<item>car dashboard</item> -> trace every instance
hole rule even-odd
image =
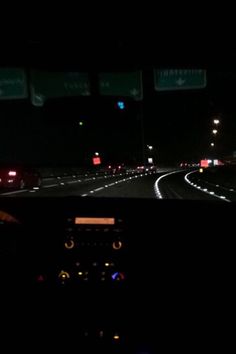
[[[232,314],[231,302],[235,295],[232,279],[235,271],[234,248],[234,235],[230,228],[233,223],[235,212],[235,204],[189,201],[80,198],[1,198],[0,209],[5,215],[0,224],[1,244],[0,250],[3,288],[10,294],[7,301],[14,295],[13,316],[20,329],[26,325],[25,332],[31,335],[23,337],[26,347],[32,339],[43,348],[50,343],[53,349],[65,347],[68,354],[83,346],[83,352],[91,352],[93,346],[98,351],[130,353],[150,353],[181,349],[186,353],[190,348],[199,349],[205,346],[224,345],[232,330],[229,325],[229,318]]]

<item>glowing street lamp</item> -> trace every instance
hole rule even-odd
[[[212,148],[213,146],[214,148],[215,144],[213,142],[210,144]]]
[[[214,119],[213,122],[216,126],[217,125],[220,123],[220,120],[218,119]]]
[[[213,129],[212,132],[215,136],[218,132],[218,130],[217,129]]]

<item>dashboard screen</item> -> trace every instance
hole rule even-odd
[[[75,220],[75,224],[84,225],[89,225],[87,224],[94,225],[114,225],[115,223],[115,218],[99,217],[76,217]]]

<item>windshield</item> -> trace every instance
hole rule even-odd
[[[224,71],[207,71],[201,68],[160,68],[152,66],[136,70],[96,71],[64,70],[56,71],[42,70],[32,67],[0,67],[0,193],[2,197],[59,196],[152,198],[161,199],[195,199],[218,200],[228,202],[236,200],[236,120],[235,99],[236,73]]]

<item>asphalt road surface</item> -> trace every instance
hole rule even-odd
[[[1,194],[1,196],[24,197],[51,197],[74,196],[108,197],[147,198],[170,199],[210,200],[215,200],[230,201],[235,200],[236,191],[226,191],[219,189],[219,187],[213,186],[206,188],[206,186],[198,180],[198,185],[194,180],[194,171],[190,170],[185,170],[170,168],[161,168],[156,171],[148,171],[141,173],[134,172],[124,173],[117,175],[108,175],[88,177],[72,177],[48,179],[45,181],[40,189],[8,191]]]

